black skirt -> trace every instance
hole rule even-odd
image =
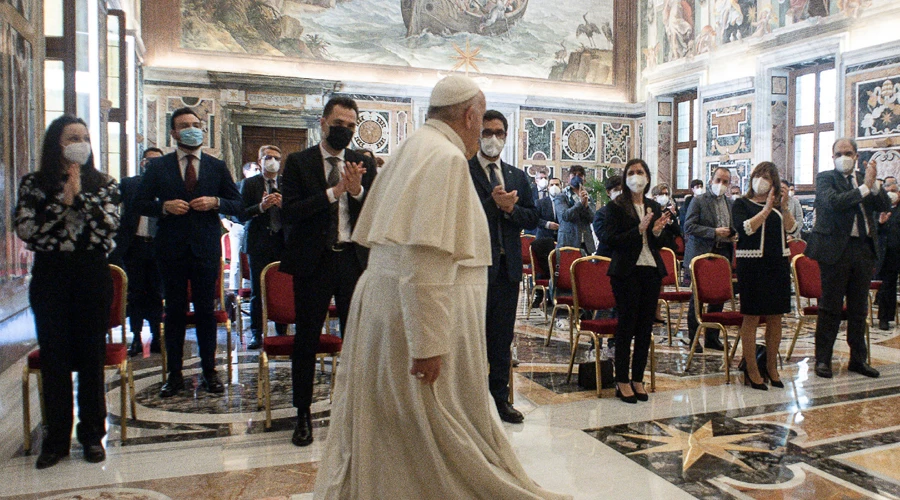
[[[737,258],[737,289],[740,293],[740,312],[745,315],[759,316],[785,314],[791,312],[791,280],[789,262],[789,256],[780,256],[776,258]]]

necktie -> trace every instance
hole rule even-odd
[[[196,186],[198,180],[197,177],[197,173],[193,163],[195,158],[193,155],[186,155],[187,165],[185,170],[184,179],[185,187],[188,192],[191,193],[193,192]]]
[[[268,209],[269,217],[269,229],[271,233],[276,233],[282,229],[282,225],[280,209],[277,205],[273,205]],[[275,179],[267,179],[268,194],[276,193],[275,183]]]
[[[330,209],[330,221],[328,233],[326,237],[326,244],[330,247],[337,243],[339,238],[339,209],[340,201],[336,203],[332,203]],[[332,166],[327,177],[327,183],[329,187],[334,187],[339,183],[340,179],[339,158],[334,156],[326,158],[327,162]]]
[[[497,174],[498,166],[495,162],[488,165],[489,169],[489,179],[492,189],[501,185]],[[498,244],[501,256],[505,254],[505,250],[503,244],[503,229],[501,219],[499,216],[497,222],[497,232]]]

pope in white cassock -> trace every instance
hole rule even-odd
[[[331,423],[315,487],[316,498],[367,499],[497,499],[568,498],[543,490],[528,477],[513,451],[489,395],[485,329],[487,270],[492,258],[486,217],[469,176],[468,158],[477,152],[486,100],[475,82],[464,76],[450,76],[438,82],[431,95],[427,122],[401,145],[395,156],[375,180],[355,228],[354,241],[371,249],[368,267],[356,286],[347,323],[348,334],[337,376]]]

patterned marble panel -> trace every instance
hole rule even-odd
[[[889,176],[900,177],[900,149],[895,148],[891,149],[861,149],[859,154],[861,162],[867,162],[872,159],[876,162],[879,178],[883,178]]]
[[[555,121],[542,118],[526,118],[524,128],[524,143],[525,160],[553,160],[553,146],[555,139],[556,123]]]
[[[658,123],[658,178],[660,181],[667,182],[672,179],[672,122],[668,121],[662,121]]]
[[[562,131],[561,144],[562,160],[594,162],[597,157],[597,132],[595,123],[589,123],[562,121]],[[606,139],[605,132],[604,126],[604,139]]]
[[[358,118],[357,132],[352,139],[352,147],[357,148],[368,149],[379,155],[389,155],[391,152],[391,132],[392,128],[390,111],[380,111],[360,110]]]
[[[623,164],[629,159],[629,146],[631,138],[631,133],[632,129],[630,125],[618,123],[602,123],[603,145],[603,163],[616,163]]]
[[[730,155],[747,153],[751,153],[752,113],[752,104],[744,104],[707,110],[706,119],[707,143],[706,156]]]
[[[887,78],[882,78],[856,83],[856,98],[858,122],[856,126],[856,136],[862,138],[887,137],[900,135],[900,74]]]
[[[772,101],[771,109],[772,131],[772,154],[771,161],[781,168],[786,168],[787,162],[787,151],[786,147],[787,137],[787,103],[783,101]]]
[[[157,100],[155,96],[147,96],[146,105],[146,121],[147,125],[146,132],[146,136],[147,142],[150,147],[159,147],[158,127]]]
[[[894,481],[900,484],[900,468],[897,467],[900,462],[900,445],[895,444],[870,450],[864,450],[841,457],[844,462],[865,471],[876,474]]]

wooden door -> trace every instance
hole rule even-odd
[[[290,153],[301,151],[307,148],[307,129],[297,129],[270,127],[242,126],[242,165],[249,162],[257,161],[259,148],[264,145],[276,145],[282,150],[282,157],[286,158]]]

